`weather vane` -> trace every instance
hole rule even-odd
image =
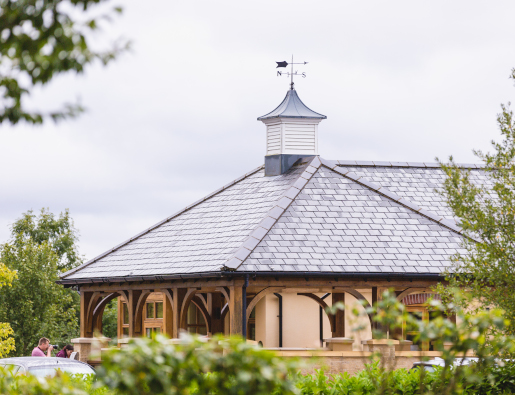
[[[293,54],[291,63],[289,63],[285,61],[279,62],[275,62],[277,63],[277,67],[275,68],[285,68],[289,65],[291,65],[291,72],[281,71],[277,71],[277,76],[282,76],[284,75],[288,77],[291,77],[291,88],[293,91],[294,87],[293,76],[302,76],[303,78],[307,77],[305,72],[299,73],[297,70],[293,71],[293,65],[305,65],[309,63],[307,62],[295,63],[293,61]]]

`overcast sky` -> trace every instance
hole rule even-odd
[[[10,225],[26,210],[47,207],[56,214],[68,207],[80,233],[80,250],[88,259],[96,256],[263,163],[265,148],[265,126],[255,119],[277,107],[288,90],[288,78],[276,77],[275,61],[288,60],[293,52],[297,60],[310,62],[300,70],[308,74],[295,85],[306,106],[329,117],[319,125],[319,152],[325,159],[428,161],[453,155],[459,162],[476,162],[471,149],[490,149],[489,141],[498,137],[496,122],[499,105],[515,98],[515,90],[508,76],[515,63],[515,1],[316,1],[204,1],[124,0],[125,13],[108,33],[132,39],[134,50],[106,68],[96,65],[84,75],[62,77],[34,95],[34,104],[49,109],[79,97],[89,112],[74,121],[40,127],[1,125],[0,133],[0,243],[8,240]]]

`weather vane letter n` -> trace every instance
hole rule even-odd
[[[296,76],[302,76],[303,78],[307,77],[305,72],[299,73],[296,69],[294,73],[293,66],[294,64],[299,65],[305,65],[309,63],[307,62],[295,63],[293,61],[293,54],[291,63],[285,62],[287,61],[275,62],[277,63],[277,67],[275,68],[285,68],[289,65],[291,65],[291,71],[277,71],[277,76],[283,76],[283,75],[291,78],[291,82],[290,84],[292,91],[294,88],[294,84],[293,77]]]

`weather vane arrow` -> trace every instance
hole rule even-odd
[[[293,65],[305,65],[309,63],[307,62],[295,63],[293,61],[293,54],[291,63],[285,62],[287,61],[276,62],[277,64],[276,68],[285,68],[289,65],[291,65],[291,70],[290,72],[282,71],[277,71],[277,76],[281,76],[285,75],[286,76],[291,77],[291,88],[293,91],[294,87],[293,76],[302,76],[303,78],[307,77],[305,72],[300,73],[297,71],[293,72]]]
[[[277,67],[275,68],[280,68],[280,67],[282,68],[287,67],[289,63],[287,63],[289,62],[284,61],[280,62],[275,62],[277,63]],[[308,62],[304,62],[302,63],[290,63],[291,64],[297,64],[304,65],[308,64]]]

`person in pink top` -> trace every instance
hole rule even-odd
[[[39,342],[38,346],[33,349],[32,353],[32,357],[51,357],[51,353],[53,349],[53,346],[49,344],[49,339],[42,337],[39,341]],[[46,351],[46,356],[45,354]]]

